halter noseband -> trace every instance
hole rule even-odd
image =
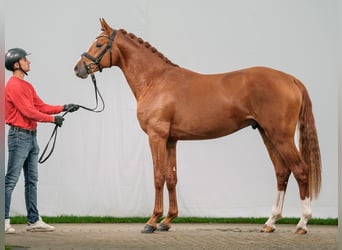
[[[111,36],[110,37],[108,36],[102,35],[96,38],[103,37],[105,37],[109,39],[110,40],[106,47],[101,52],[97,58],[95,58],[87,53],[88,52],[84,52],[81,56],[82,58],[83,56],[91,60],[93,63],[86,65],[87,64],[83,61],[88,73],[90,74],[91,73],[90,70],[89,65],[94,64],[98,67],[98,68],[101,73],[103,68],[100,63],[100,62],[107,51],[109,48],[110,50],[110,68],[112,65],[112,44],[116,34],[116,30],[113,30],[113,32]]]

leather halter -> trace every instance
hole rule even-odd
[[[95,58],[87,53],[88,52],[84,52],[81,56],[81,57],[85,57],[91,60],[94,63],[91,63],[87,65],[86,64],[83,59],[83,61],[85,66],[88,74],[94,73],[90,71],[90,65],[95,64],[101,73],[103,68],[100,63],[100,62],[107,51],[108,50],[110,50],[110,67],[113,66],[112,63],[112,44],[114,40],[116,34],[116,30],[113,30],[113,32],[111,36],[110,37],[105,35],[98,36],[96,39],[103,37],[107,38],[110,40],[106,47],[104,48],[98,56],[99,57]]]

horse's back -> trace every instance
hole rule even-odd
[[[188,79],[177,84],[182,85],[181,90],[186,92],[186,95],[178,93],[181,97],[185,97],[187,101],[191,100],[196,103],[202,103],[206,101],[212,103],[216,103],[225,102],[233,107],[238,106],[250,112],[252,108],[259,109],[264,107],[266,108],[270,105],[276,105],[276,103],[286,104],[300,105],[303,85],[293,76],[275,69],[264,67],[253,67],[225,73],[208,75],[196,74]]]

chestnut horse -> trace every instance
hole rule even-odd
[[[114,30],[101,18],[101,32],[90,47],[88,51],[82,54],[74,69],[76,75],[81,78],[86,78],[90,74],[112,66],[118,66],[122,71],[137,101],[137,116],[141,127],[148,137],[153,160],[154,174],[155,198],[153,214],[147,222],[142,232],[152,234],[156,229],[166,231],[171,227],[171,222],[178,214],[176,191],[177,177],[176,154],[176,145],[178,140],[197,140],[221,137],[248,126],[258,129],[274,165],[277,182],[277,193],[271,215],[261,230],[263,232],[274,232],[277,219],[281,217],[284,199],[289,177],[292,172],[298,184],[302,208],[301,218],[294,231],[298,234],[307,234],[307,224],[311,216],[311,200],[317,197],[321,184],[321,169],[320,152],[310,98],[306,89],[300,81],[291,75],[265,67],[254,67],[227,73],[208,75],[200,74],[175,65],[148,43],[124,30]],[[169,209],[167,215],[157,227],[158,220],[163,214],[163,189],[166,182],[169,198]],[[296,147],[294,137],[297,124],[299,128],[299,151]]]

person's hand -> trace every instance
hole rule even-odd
[[[79,105],[75,104],[67,104],[63,106],[63,111],[73,112],[78,110],[79,109]]]
[[[59,127],[61,127],[63,123],[64,119],[62,116],[55,116],[54,119],[54,123]]]

